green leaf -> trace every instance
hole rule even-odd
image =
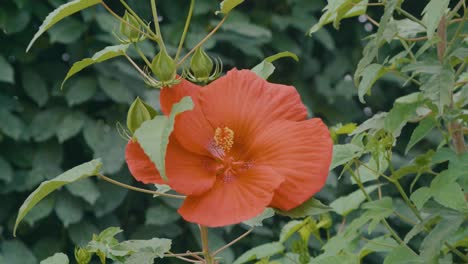
[[[384,236],[382,236],[369,240],[368,241],[360,251],[360,255],[359,253],[361,259],[365,256],[373,252],[389,252],[393,250],[394,248],[398,247],[398,244],[393,238]]]
[[[102,166],[101,160],[97,159],[86,163],[82,164],[71,169],[67,171],[55,178],[55,179],[43,182],[34,192],[29,195],[20,208],[14,227],[13,233],[16,234],[16,230],[20,222],[26,215],[35,205],[49,194],[59,188],[65,185],[79,180],[85,178],[96,175],[99,171]]]
[[[86,116],[80,112],[72,112],[68,114],[64,117],[64,118],[60,123],[57,128],[56,134],[59,142],[62,143],[67,140],[78,134],[82,129],[85,123]]]
[[[77,105],[83,103],[87,101],[93,97],[97,90],[97,82],[95,78],[89,77],[77,77],[65,91],[65,97],[69,106]]]
[[[406,246],[400,245],[390,252],[385,258],[383,264],[422,264],[424,263],[421,258],[410,249]]]
[[[220,3],[220,11],[217,12],[224,14],[227,14],[233,9],[245,1],[243,0],[225,0]]]
[[[444,242],[452,236],[456,232],[463,222],[463,216],[451,216],[441,220],[424,239],[420,247],[421,257],[424,259],[425,263],[434,263],[436,258],[440,253],[441,248]]]
[[[436,125],[436,120],[430,117],[423,119],[415,129],[412,134],[408,144],[405,150],[405,154],[407,154],[410,149],[416,144],[424,138]]]
[[[342,165],[353,159],[358,157],[361,156],[363,149],[360,147],[356,145],[348,143],[349,144],[335,145],[334,144],[333,151],[333,158],[331,163],[330,170],[334,169],[338,166]]]
[[[19,240],[13,240],[9,241],[3,241],[1,247],[3,254],[3,259],[5,264],[37,264],[38,262],[36,258],[33,254],[23,242]]]
[[[13,68],[3,56],[0,56],[0,81],[9,83],[14,84],[14,70]]]
[[[75,196],[83,198],[85,201],[92,205],[94,205],[96,201],[97,201],[101,194],[98,188],[94,182],[90,179],[84,179],[79,181],[69,184],[65,186],[68,191]]]
[[[294,220],[289,222],[285,225],[283,227],[280,234],[280,238],[279,242],[281,242],[283,243],[288,239],[296,232],[306,224],[307,224],[307,220],[300,220],[302,221],[296,220]]]
[[[87,26],[77,19],[73,18],[68,18],[70,19],[66,20],[52,28],[48,31],[50,38],[50,42],[53,43],[71,44],[75,42],[80,39],[80,38],[86,30]]]
[[[48,15],[43,22],[38,31],[30,42],[26,50],[27,53],[31,47],[36,40],[45,32],[51,27],[62,19],[67,17],[73,14],[89,7],[97,4],[101,2],[101,0],[76,0],[69,2],[60,6]]]
[[[57,253],[52,256],[40,262],[40,264],[69,264],[69,260],[67,256],[68,255],[66,255],[62,253]]]
[[[239,258],[235,260],[233,264],[241,264],[249,262],[249,261],[261,259],[263,258],[272,256],[280,253],[284,251],[284,246],[279,242],[274,242],[270,243],[258,246],[251,249],[242,254]]]
[[[157,238],[153,238],[149,240],[132,240],[124,241],[112,248],[115,250],[127,250],[131,252],[144,252],[152,254],[153,259],[157,257],[163,258],[165,253],[167,253],[171,248],[171,244],[172,244],[171,240],[167,239]]]
[[[287,216],[293,218],[302,218],[308,216],[318,215],[331,211],[330,207],[323,204],[323,203],[313,197],[308,200],[302,204],[288,211],[284,211],[282,210],[276,209],[276,213],[282,215]]]
[[[395,137],[400,136],[401,130],[407,123],[410,119],[416,116],[416,110],[421,104],[420,100],[416,102],[406,103],[401,103],[395,102],[393,107],[387,115],[384,122],[384,128],[388,131],[392,133]]]
[[[143,123],[141,127],[135,131],[134,135],[143,149],[150,159],[155,164],[163,179],[167,180],[167,177],[165,167],[165,159],[169,137],[174,128],[175,117],[181,113],[193,109],[194,105],[192,99],[188,96],[183,98],[177,103],[173,105],[171,112],[169,116],[157,116],[153,119]]]
[[[148,225],[155,225],[162,226],[167,225],[171,223],[173,223],[180,219],[180,215],[175,211],[163,205],[157,205],[159,206],[154,206],[147,209],[145,219],[145,224]]]
[[[281,58],[287,57],[291,57],[292,58],[296,61],[300,61],[296,54],[293,53],[288,51],[284,51],[286,52],[281,52],[274,55],[268,57],[264,59],[261,63],[257,65],[254,68],[250,69],[260,77],[266,80],[274,72],[275,68],[275,66],[271,63]]]
[[[392,198],[388,197],[384,197],[380,200],[372,201],[373,202],[368,202],[362,205],[362,208],[368,210],[370,214],[372,221],[369,223],[368,230],[369,235],[381,221],[387,217],[388,217],[393,214],[394,210],[393,205]]]
[[[37,103],[41,107],[45,105],[49,97],[46,83],[43,79],[37,72],[30,70],[24,70],[22,77],[22,81],[24,89],[27,95]]]
[[[72,67],[71,67],[61,85],[62,90],[63,86],[68,79],[85,68],[94,64],[102,62],[116,57],[125,55],[128,48],[130,44],[123,44],[119,45],[109,46],[100,51],[96,53],[90,58],[86,58],[74,63]],[[101,1],[99,0],[93,0],[96,1]]]
[[[417,34],[425,31],[425,28],[421,25],[407,18],[399,20],[393,20],[393,23],[395,23],[397,27],[398,35],[405,38],[412,38],[416,37]]]
[[[350,194],[345,196],[340,197],[332,202],[330,206],[335,212],[343,216],[345,216],[354,210],[358,208],[361,203],[365,201],[366,198],[363,193],[362,190],[358,189]],[[366,192],[370,194],[378,188],[378,185],[373,185],[365,188]]]
[[[450,2],[450,0],[431,0],[426,6],[422,12],[423,17],[422,20],[423,24],[426,25],[426,29],[428,38],[430,39],[433,37],[434,33],[438,26],[440,21],[445,14],[445,12],[447,9]]]
[[[98,76],[98,82],[102,90],[114,101],[118,103],[122,103],[131,104],[134,98],[133,94],[129,88],[124,86],[120,81],[100,76],[99,78]]]
[[[53,210],[55,204],[55,200],[56,200],[54,196],[49,196],[45,198],[33,208],[29,211],[29,212],[24,218],[24,222],[28,223],[31,227],[32,226],[38,221],[48,216]]]
[[[54,136],[57,130],[57,126],[63,119],[65,113],[62,108],[49,108],[36,114],[31,122],[30,126],[30,132],[35,141],[42,142],[47,140]]]
[[[16,140],[18,140],[24,131],[25,129],[25,125],[23,121],[15,115],[7,111],[1,110],[0,110],[0,131],[4,134]]]
[[[434,104],[438,106],[439,113],[443,113],[444,107],[449,105],[451,100],[449,94],[454,85],[455,80],[454,72],[452,68],[443,68],[440,72],[434,75],[423,84],[420,88],[423,92],[424,96],[434,102]]]
[[[13,179],[13,174],[14,174],[12,166],[1,156],[0,157],[0,181],[6,182],[7,183],[12,181]]]
[[[253,218],[246,221],[241,222],[251,227],[263,226],[262,225],[263,220],[273,217],[275,213],[274,209],[270,208],[266,208],[261,214]]]
[[[329,0],[328,5],[324,8],[325,12],[320,18],[319,22],[311,27],[308,32],[308,35],[311,35],[316,32],[320,29],[325,25],[333,22],[334,27],[338,29],[339,24],[342,19],[361,15],[365,13],[367,9],[368,0]]]
[[[465,200],[465,196],[463,191],[459,184],[455,182],[450,182],[442,185],[436,184],[431,184],[431,193],[435,201],[445,206],[459,211],[463,211],[468,209],[467,204]],[[440,178],[440,175],[436,176]]]
[[[430,198],[431,196],[431,192],[429,188],[427,187],[422,187],[418,189],[411,194],[410,198],[414,203],[416,207],[420,210],[424,205]]]
[[[364,96],[366,94],[370,95],[370,93],[371,89],[375,82],[387,72],[386,68],[382,65],[378,64],[369,64],[363,71],[360,75],[362,78],[359,84],[358,91],[358,96],[361,103],[365,103]]]
[[[84,213],[82,204],[83,202],[73,196],[68,194],[66,195],[61,195],[57,202],[56,201],[55,211],[58,217],[62,222],[65,227],[67,227],[71,224],[75,224],[82,220]]]
[[[73,243],[77,246],[83,247],[84,246],[88,243],[90,239],[93,235],[98,233],[98,230],[96,226],[92,224],[91,224],[86,218],[79,222],[80,223],[70,225],[67,230],[70,238]]]
[[[424,219],[415,225],[413,227],[405,236],[404,239],[404,243],[408,244],[408,243],[413,237],[426,230],[427,228],[427,226],[431,226],[439,221],[440,217],[437,215],[430,215],[430,216]]]

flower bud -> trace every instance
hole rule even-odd
[[[159,80],[160,81],[164,84],[169,82],[175,79],[176,75],[176,64],[174,60],[170,57],[165,49],[161,49],[161,50],[154,58],[151,64],[151,69],[152,71]]]
[[[137,97],[130,107],[130,108],[127,114],[127,126],[131,133],[134,133],[145,121],[150,120],[156,116],[157,112],[152,107],[148,105]]]
[[[76,247],[75,250],[75,260],[76,260],[78,264],[86,264],[90,263],[93,253],[89,252],[85,249],[84,248]]]
[[[200,80],[208,80],[209,77],[213,69],[213,62],[212,60],[201,47],[200,47],[196,49],[194,54],[191,59],[190,65],[190,69],[195,77]]]
[[[141,27],[136,18],[132,15],[126,11],[122,19],[125,21],[121,21],[120,26],[120,33],[124,36],[131,42],[135,42],[139,40],[141,35],[140,33]]]

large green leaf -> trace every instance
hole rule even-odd
[[[52,256],[40,262],[40,264],[69,264],[69,260],[67,256],[68,255],[66,255],[62,253],[57,253]]]
[[[405,154],[417,143],[425,137],[436,125],[436,121],[432,117],[428,117],[421,121],[417,127],[415,129],[412,134],[409,142],[405,150]]]
[[[3,253],[4,264],[36,264],[39,262],[34,255],[22,241],[18,240],[11,240],[2,242],[1,246],[1,250]]]
[[[439,23],[442,17],[444,16],[450,2],[450,0],[431,0],[426,6],[422,12],[423,16],[422,21],[425,24],[428,38],[432,38],[436,29],[437,29]]]
[[[68,79],[85,68],[94,64],[102,62],[116,57],[125,55],[125,53],[129,46],[128,44],[123,44],[121,45],[109,46],[100,51],[96,53],[90,58],[86,58],[79,61],[73,64],[62,83],[61,87],[63,88],[63,86]],[[98,2],[101,0],[93,0]]]
[[[331,211],[331,208],[313,197],[308,200],[299,206],[288,211],[285,211],[277,209],[275,213],[293,218],[300,218],[308,216],[318,215]]]
[[[94,96],[97,90],[97,82],[95,78],[89,77],[83,77],[79,76],[70,82],[70,86],[65,89],[65,97],[69,106],[72,106],[86,102]]]
[[[331,170],[335,168],[340,165],[342,165],[355,158],[359,157],[362,153],[363,149],[360,147],[356,145],[348,143],[349,144],[338,145],[334,145],[333,150],[333,157],[330,169]]]
[[[23,72],[22,79],[23,87],[27,95],[37,103],[41,107],[45,105],[49,97],[48,92],[47,86],[40,74],[34,71],[30,70],[26,70]]]
[[[359,207],[359,206],[366,198],[362,191],[363,190],[358,189],[350,194],[345,196],[340,197],[332,202],[330,206],[335,212],[341,215],[345,216],[351,212]],[[369,194],[376,190],[378,187],[378,185],[374,185],[365,188],[366,192]]]
[[[16,234],[16,230],[18,225],[21,221],[32,208],[39,202],[49,194],[59,188],[65,185],[79,180],[85,178],[96,175],[99,171],[102,166],[100,159],[96,159],[89,162],[82,164],[71,169],[67,171],[55,178],[55,179],[43,182],[34,192],[29,195],[20,208],[15,224],[13,233]]]
[[[45,19],[40,27],[38,31],[30,42],[26,50],[27,52],[36,40],[45,32],[51,27],[58,22],[63,19],[73,14],[89,7],[98,4],[103,0],[75,0],[62,5],[49,14]]]
[[[165,165],[165,159],[169,137],[173,130],[176,116],[181,113],[193,109],[194,105],[191,98],[187,96],[183,98],[177,103],[173,105],[171,112],[169,116],[157,116],[153,119],[145,122],[135,131],[134,135],[145,152],[156,166],[161,175],[162,178],[167,180]],[[170,89],[169,87],[164,89]]]
[[[358,93],[359,99],[361,103],[365,103],[364,99],[364,95],[369,94],[374,83],[387,72],[384,66],[383,65],[377,64],[370,64],[365,68],[361,74],[362,78],[359,84],[358,91]]]
[[[280,242],[273,242],[271,243],[270,243],[258,246],[251,249],[242,254],[239,258],[235,260],[233,264],[241,264],[246,263],[250,261],[272,256],[277,254],[283,252],[285,248],[284,247]]]
[[[0,81],[1,81],[5,82],[14,84],[14,70],[13,68],[3,56],[0,56]]]

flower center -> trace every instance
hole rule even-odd
[[[214,141],[217,147],[221,148],[226,153],[230,151],[234,143],[234,131],[232,130],[226,126],[221,126],[223,127],[217,127],[215,130]]]

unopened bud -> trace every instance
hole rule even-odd
[[[190,65],[190,69],[195,77],[198,79],[203,80],[208,79],[213,69],[213,62],[212,60],[201,47],[200,47],[196,49],[194,54],[191,59]]]
[[[84,248],[76,247],[75,250],[75,260],[76,260],[78,264],[89,264],[91,260],[93,253],[89,252],[85,249]]]
[[[120,33],[127,38],[129,42],[135,42],[139,40],[141,35],[141,26],[136,18],[132,15],[126,11],[125,12],[125,13],[120,24]]]
[[[150,106],[141,100],[137,97],[130,107],[130,108],[127,115],[127,127],[133,134],[145,121],[153,119],[157,114],[156,110],[155,110]]]
[[[174,60],[170,57],[165,49],[161,49],[161,50],[154,58],[151,64],[151,69],[152,71],[159,80],[163,83],[168,83],[175,79],[176,75],[176,64]]]

